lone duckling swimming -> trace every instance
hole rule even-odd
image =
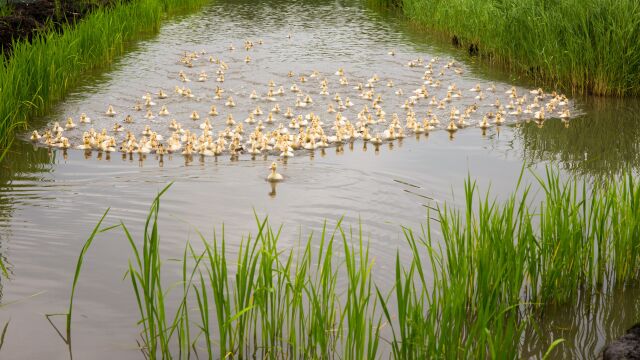
[[[270,167],[271,172],[270,173],[267,177],[267,181],[272,182],[278,182],[284,180],[284,177],[280,174],[276,172],[277,168],[277,166],[276,162],[272,162],[271,166]]]

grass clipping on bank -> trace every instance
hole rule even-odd
[[[133,252],[127,273],[139,312],[140,348],[146,358],[181,358],[195,355],[199,358],[325,358],[368,359],[391,356],[396,359],[445,358],[518,358],[525,327],[541,313],[545,304],[571,302],[584,292],[611,290],[637,278],[640,261],[640,184],[630,174],[594,188],[584,183],[561,181],[557,172],[547,170],[546,177],[538,179],[542,191],[540,203],[532,201],[529,188],[518,184],[514,193],[501,203],[480,194],[474,181],[465,181],[465,207],[458,209],[443,205],[418,233],[403,227],[407,247],[396,252],[395,269],[390,270],[393,286],[378,286],[375,281],[375,262],[360,228],[346,230],[339,221],[332,231],[325,225],[320,234],[312,234],[288,251],[279,247],[281,232],[256,216],[257,232],[233,243],[235,256],[229,254],[224,232],[206,240],[199,232],[198,244],[186,243],[180,263],[180,278],[166,279],[160,251],[159,217],[161,191],[152,204],[141,239],[135,240],[124,223],[120,224]],[[563,339],[555,339],[541,357],[546,358]]]
[[[158,31],[163,15],[174,11],[198,7],[210,0],[133,0],[129,2],[121,2],[109,8],[100,8],[76,24],[68,24],[63,26],[62,30],[39,34],[29,41],[22,41],[13,44],[11,57],[0,56],[0,135],[0,159],[6,152],[14,138],[14,132],[19,129],[24,129],[28,126],[30,118],[44,114],[54,104],[67,94],[88,70],[113,62],[116,57],[124,52],[126,43],[142,33]]]
[[[430,29],[454,36],[464,46],[477,45],[481,55],[491,62],[505,65],[507,69],[528,75],[532,79],[552,87],[566,89],[582,94],[622,96],[640,96],[640,3],[636,0],[366,0],[369,4],[379,7],[400,7],[408,18]]]

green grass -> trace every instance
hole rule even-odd
[[[640,184],[630,173],[595,187],[573,180],[562,181],[557,172],[547,170],[545,177],[538,179],[540,192],[536,198],[519,180],[515,191],[502,203],[492,199],[488,192],[482,195],[473,181],[465,181],[465,206],[459,209],[444,204],[418,232],[403,227],[407,247],[397,251],[391,288],[375,284],[375,263],[361,229],[345,229],[340,220],[332,230],[325,224],[321,232],[302,240],[300,245],[284,250],[278,243],[282,229],[270,227],[268,219],[256,218],[257,232],[240,240],[235,259],[227,249],[224,229],[208,241],[199,233],[200,245],[186,244],[180,264],[180,278],[172,281],[163,275],[159,230],[160,197],[169,187],[165,188],[152,203],[141,242],[136,240],[124,224],[120,224],[133,252],[127,273],[139,312],[140,346],[145,358],[286,358],[335,358],[354,359],[392,357],[397,359],[448,358],[518,358],[525,328],[544,314],[545,304],[571,304],[578,296],[596,291],[604,293],[637,280],[640,262],[640,210]],[[552,339],[542,357],[549,359],[558,348],[566,345],[562,339]]]
[[[508,70],[526,74],[535,81],[553,88],[566,89],[576,93],[619,96],[640,96],[640,3],[634,0],[413,0],[367,0],[373,7],[399,7],[408,18],[434,31],[457,37],[463,46],[478,45],[481,55],[489,62],[506,66]]]
[[[156,32],[164,15],[173,11],[200,6],[210,0],[136,0],[126,3],[120,3],[110,8],[100,8],[75,25],[64,25],[62,31],[39,34],[29,42],[14,43],[11,56],[0,58],[0,138],[0,153],[3,157],[12,142],[14,131],[27,128],[31,118],[44,114],[54,104],[65,96],[88,70],[105,66],[113,62],[116,57],[124,52],[126,44],[144,32]]]

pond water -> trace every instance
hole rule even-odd
[[[375,146],[360,140],[313,151],[297,150],[294,157],[283,159],[275,152],[253,158],[249,155],[209,157],[172,155],[104,153],[47,148],[29,143],[27,135],[13,147],[0,173],[0,249],[11,270],[11,280],[2,279],[0,322],[11,321],[1,353],[11,359],[60,358],[68,357],[67,348],[43,314],[65,312],[76,260],[85,239],[108,207],[107,225],[123,220],[136,235],[141,233],[150,203],[159,190],[174,181],[162,200],[161,225],[163,258],[180,258],[187,240],[196,241],[195,227],[208,236],[223,226],[232,252],[243,236],[256,229],[253,215],[268,216],[273,224],[283,224],[282,247],[293,247],[300,238],[342,218],[347,227],[361,224],[376,259],[376,283],[390,285],[396,250],[405,246],[400,226],[417,228],[427,220],[427,209],[444,203],[461,204],[466,176],[477,179],[482,192],[490,188],[498,199],[511,192],[524,166],[525,183],[536,184],[532,173],[541,173],[549,163],[561,169],[564,176],[577,175],[593,181],[614,175],[626,168],[639,169],[639,101],[581,98],[570,101],[572,120],[548,119],[543,126],[509,117],[504,125],[483,131],[474,125],[451,134],[441,129]],[[427,36],[395,16],[375,13],[356,1],[273,1],[265,2],[218,0],[197,13],[168,20],[157,36],[136,42],[109,70],[87,76],[79,87],[46,118],[34,120],[39,130],[85,112],[94,122],[64,133],[74,145],[81,143],[83,130],[109,128],[131,113],[135,123],[123,125],[139,137],[146,124],[167,138],[169,119],[175,118],[196,134],[212,103],[221,114],[212,120],[214,134],[226,127],[224,120],[230,113],[240,124],[257,105],[267,113],[274,102],[248,99],[253,90],[264,97],[270,79],[287,90],[278,101],[283,109],[294,106],[297,96],[288,89],[295,82],[314,102],[294,113],[305,114],[312,111],[322,117],[328,134],[336,116],[325,111],[336,92],[355,103],[342,113],[353,122],[366,101],[353,87],[377,74],[376,94],[381,94],[388,123],[375,128],[382,133],[396,112],[404,119],[403,102],[414,89],[422,87],[424,67],[407,67],[409,61],[436,58],[435,73],[454,60],[454,66],[444,72],[441,88],[427,88],[441,100],[454,82],[465,96],[452,102],[461,111],[477,101],[469,90],[479,83],[482,89],[497,87],[480,103],[478,114],[493,111],[496,98],[506,105],[511,100],[505,92],[515,86],[520,95],[536,86],[477,64],[464,53]],[[118,231],[99,235],[86,257],[75,302],[73,353],[79,359],[138,359],[142,356],[135,347],[137,312],[129,281],[122,281],[130,255],[128,243]],[[523,357],[539,357],[555,337],[568,339],[555,355],[560,358],[593,358],[603,345],[634,323],[640,292],[632,287],[606,295],[579,300],[575,306],[548,309],[538,331],[526,333]],[[162,87],[170,98],[152,101],[167,105],[171,115],[147,120],[131,107],[147,92],[155,93]],[[269,165],[275,160],[286,181],[275,185],[265,181]],[[215,81],[217,65],[207,61],[210,55],[229,64],[224,83]],[[190,69],[179,62],[184,52],[204,51]],[[185,98],[172,91],[176,85],[190,87],[195,97]],[[435,111],[445,127],[451,104]],[[342,67],[350,85],[340,85],[335,72]],[[319,79],[328,78],[329,95],[322,97]],[[110,103],[119,114],[115,118],[103,115]],[[226,89],[221,101],[213,98],[217,85]],[[180,69],[193,81],[184,84],[177,79]],[[223,102],[231,95],[238,105],[229,109]],[[416,112],[426,113],[428,99],[416,106]],[[203,69],[210,76],[206,82],[195,81]],[[247,51],[242,46],[245,39],[254,40],[255,46]],[[203,115],[198,122],[188,119],[193,110]],[[245,123],[246,137],[255,126]],[[309,78],[305,84],[298,79],[303,74]],[[406,96],[394,95],[400,87]],[[394,87],[384,86],[392,79]]]

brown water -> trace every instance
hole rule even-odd
[[[76,259],[81,247],[105,209],[110,208],[108,225],[123,219],[134,232],[140,234],[149,205],[156,193],[171,181],[175,183],[163,198],[161,220],[163,257],[179,258],[187,240],[195,240],[193,227],[207,235],[224,225],[227,236],[237,247],[242,235],[254,230],[253,213],[269,216],[273,224],[284,224],[282,247],[294,246],[300,235],[320,229],[326,218],[331,224],[343,216],[348,227],[362,224],[377,262],[376,283],[390,285],[395,250],[404,248],[400,225],[416,228],[425,222],[428,206],[462,201],[462,185],[467,175],[477,179],[482,190],[491,187],[498,198],[512,190],[524,164],[537,173],[550,163],[562,169],[564,174],[584,176],[594,182],[626,168],[639,169],[640,103],[634,100],[606,100],[586,98],[571,103],[575,116],[567,129],[559,119],[547,120],[543,127],[509,118],[509,124],[483,132],[475,127],[459,130],[453,139],[442,130],[377,146],[360,141],[316,152],[300,151],[286,161],[273,154],[252,159],[248,154],[233,160],[227,155],[212,157],[166,155],[161,163],[155,155],[87,154],[78,150],[51,150],[23,142],[17,144],[2,167],[0,205],[0,249],[12,272],[11,281],[3,280],[0,322],[11,321],[1,356],[14,359],[65,358],[68,350],[43,314],[65,312]],[[521,94],[533,85],[475,64],[464,54],[426,37],[395,17],[372,12],[356,1],[262,2],[219,0],[200,12],[168,21],[156,37],[132,44],[131,51],[106,72],[92,75],[45,119],[40,119],[40,128],[86,111],[97,131],[123,119],[101,116],[109,103],[122,115],[131,112],[137,120],[127,128],[139,134],[147,123],[166,137],[169,133],[166,117],[148,121],[130,108],[142,95],[164,88],[172,97],[162,102],[184,126],[196,131],[200,122],[187,119],[193,109],[204,115],[215,102],[221,115],[214,119],[214,132],[224,129],[223,120],[230,111],[239,122],[257,105],[268,111],[272,103],[247,99],[253,88],[263,95],[270,79],[288,89],[298,76],[316,70],[329,79],[331,96],[323,100],[316,80],[297,84],[314,98],[314,106],[304,109],[327,117],[327,129],[333,120],[324,110],[336,91],[356,104],[344,113],[352,122],[364,102],[351,87],[377,74],[381,80],[376,90],[383,95],[388,120],[393,112],[402,113],[403,98],[393,93],[401,87],[407,96],[422,84],[423,68],[406,67],[408,60],[439,58],[439,67],[455,59],[463,73],[446,72],[441,89],[429,89],[440,98],[446,93],[446,84],[456,83],[465,92],[479,82],[484,89],[494,83],[499,91],[483,102],[482,111],[489,111],[495,98],[509,102],[504,92],[515,85]],[[141,359],[135,347],[137,314],[129,283],[122,280],[129,256],[129,246],[118,232],[100,235],[87,255],[75,302],[73,350],[76,359]],[[582,299],[574,306],[548,309],[536,335],[526,334],[523,357],[538,357],[555,337],[568,339],[555,356],[567,358],[593,358],[607,341],[618,336],[636,320],[638,291],[632,288],[604,296]],[[210,54],[230,64],[224,84],[215,83],[215,67],[205,60]],[[287,181],[273,186],[265,181],[269,164],[275,159]],[[223,100],[213,101],[213,89],[221,84],[239,106],[226,109]],[[190,70],[178,64],[183,51],[206,51]],[[189,86],[196,96],[191,100],[173,94],[174,85]],[[343,67],[350,86],[341,87],[333,73]],[[247,52],[241,46],[245,39],[265,41]],[[76,145],[87,125],[66,134]],[[193,81],[186,84],[177,81],[178,70],[184,70]],[[284,110],[296,100],[289,92],[280,102]],[[202,83],[194,81],[201,70],[207,70],[210,80]],[[474,102],[473,97],[456,101],[459,110]],[[535,182],[527,169],[524,181]],[[391,78],[396,87],[383,86]],[[253,59],[248,65],[243,60],[247,54]],[[226,50],[231,42],[237,50]],[[297,75],[288,79],[289,70]],[[440,120],[446,122],[446,110]]]

